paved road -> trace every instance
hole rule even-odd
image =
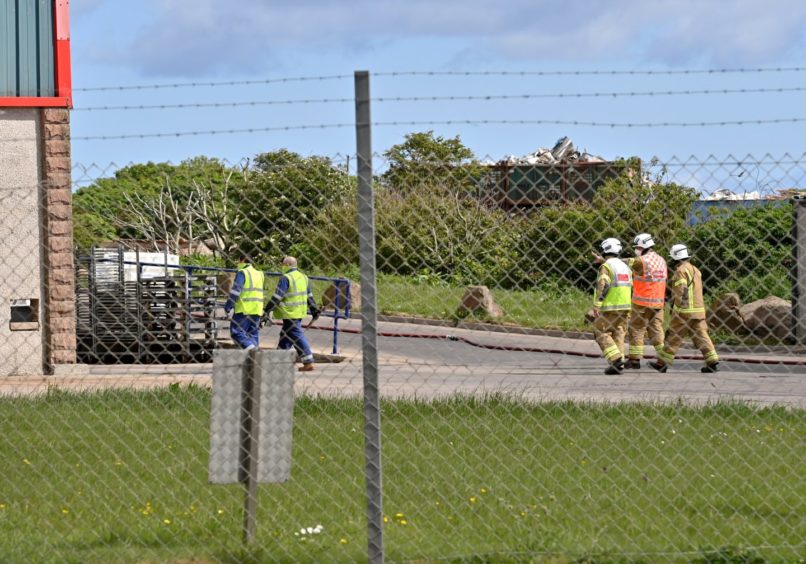
[[[604,362],[598,355],[598,348],[592,341],[555,337],[519,335],[397,323],[381,323],[381,334],[404,334],[408,337],[379,336],[379,360],[381,392],[386,397],[412,397],[429,398],[454,394],[481,394],[502,392],[534,400],[578,400],[602,402],[633,401],[672,401],[678,399],[698,403],[737,399],[762,404],[776,404],[806,407],[806,355],[725,354],[721,373],[701,374],[699,360],[680,360],[668,374],[659,374],[647,366],[618,376],[603,375]],[[102,387],[151,387],[176,382],[209,385],[212,371],[212,364],[141,366],[136,365],[79,367],[73,372],[45,378],[31,377],[8,378],[0,381],[0,394],[22,394],[39,393],[52,386],[68,389],[92,389]],[[334,395],[360,395],[362,386],[360,334],[341,332],[339,340],[343,363],[317,364],[316,371],[298,376],[296,383],[298,392]],[[332,332],[311,329],[309,333],[315,351],[331,352]],[[361,328],[357,321],[352,320],[341,325],[350,332]],[[277,336],[276,327],[264,342],[264,346],[273,346]],[[683,356],[698,358],[697,351],[683,350]],[[803,363],[799,365],[773,364],[780,360]],[[448,334],[459,340],[447,340]]]

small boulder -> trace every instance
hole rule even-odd
[[[346,291],[347,287],[344,283],[338,284],[334,283],[327,287],[322,296],[322,307],[324,311],[329,308],[336,309],[336,302],[338,297],[338,303],[339,309],[342,313],[345,308],[347,297],[350,299],[350,311],[360,311],[361,307],[361,287],[359,283],[351,281],[349,287],[349,297]]]
[[[485,286],[469,286],[466,290],[458,309],[457,314],[461,317],[480,312],[484,315],[494,318],[502,317],[504,313],[502,309],[494,302],[491,291]]]
[[[763,299],[755,301],[740,307],[739,311],[746,328],[754,334],[761,337],[774,336],[780,339],[786,339],[791,334],[791,325],[792,307],[790,302],[774,295]]]
[[[742,306],[741,299],[737,293],[727,293],[717,297],[707,312],[707,318],[709,327],[717,330],[725,330],[736,333],[746,331],[743,319],[740,313],[740,309]]]

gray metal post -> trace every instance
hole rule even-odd
[[[259,444],[258,440],[260,401],[260,374],[257,369],[256,350],[250,350],[244,365],[242,380],[241,442],[239,472],[239,479],[244,485],[245,490],[243,536],[243,541],[246,545],[256,537],[256,524]]]
[[[368,562],[373,563],[382,563],[384,559],[383,536],[380,405],[378,378],[376,281],[375,235],[371,135],[369,71],[356,71],[354,76],[355,84],[359,235],[361,294],[364,413],[365,465],[368,506]]]
[[[792,272],[792,332],[797,345],[806,345],[806,200],[798,197],[792,199],[794,220],[793,225],[794,253]]]

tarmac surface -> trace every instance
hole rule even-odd
[[[645,360],[640,370],[625,370],[622,375],[604,376],[605,362],[593,340],[543,335],[531,335],[385,321],[379,323],[378,360],[380,390],[383,397],[429,399],[457,394],[474,395],[502,393],[535,401],[565,400],[599,402],[683,402],[697,404],[736,400],[762,405],[806,406],[806,355],[789,350],[721,351],[720,373],[702,374],[698,351],[687,349],[680,351],[680,358],[665,375],[654,371]],[[0,379],[0,395],[28,395],[42,393],[53,387],[68,390],[89,390],[109,388],[148,388],[176,383],[210,386],[213,363],[202,364],[128,365],[78,365],[60,368],[53,376],[17,376]],[[318,359],[314,372],[297,374],[296,392],[334,396],[361,396],[363,383],[360,320],[339,320],[338,357],[329,356],[333,346],[332,319],[322,319],[307,333]],[[263,334],[261,347],[274,348],[279,332],[276,325]]]

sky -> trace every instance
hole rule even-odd
[[[370,71],[373,152],[381,154],[413,132],[433,130],[438,136],[459,137],[481,159],[499,160],[507,155],[525,155],[568,135],[578,149],[610,159],[629,156],[683,163],[702,186],[730,176],[743,189],[806,180],[806,120],[806,101],[806,3],[801,0],[610,0],[457,0],[392,2],[387,0],[192,0],[70,0],[74,100],[72,119],[74,174],[76,181],[106,175],[129,162],[178,161],[201,154],[235,163],[278,148],[342,159],[355,153],[354,71]],[[658,124],[750,121],[785,120],[780,123],[671,127]],[[101,109],[182,104],[180,108]],[[791,156],[804,162],[786,168]],[[252,133],[223,133],[252,128]]]

